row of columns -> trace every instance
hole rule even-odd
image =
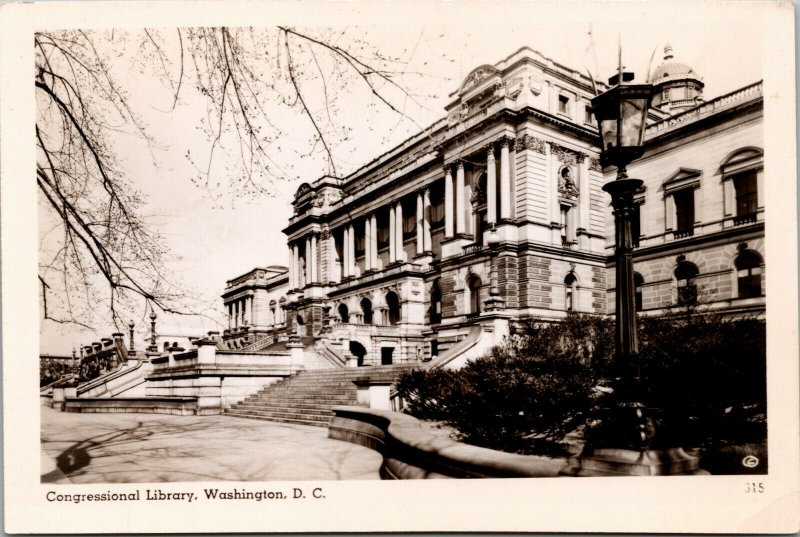
[[[497,179],[496,143],[488,144],[486,155],[487,177],[487,222],[490,226],[498,221],[497,208],[497,199],[499,195],[500,207],[499,219],[503,220],[512,218],[511,165],[510,155],[515,140],[504,137],[497,144],[499,148],[500,167],[499,189]],[[464,164],[461,160],[445,166],[445,237],[451,237],[456,234],[466,233],[466,190]],[[455,167],[455,177],[452,171]]]
[[[296,241],[290,248],[290,259],[289,282],[290,289],[300,288],[307,284],[319,281],[318,261],[319,257],[317,234],[312,234],[306,238],[305,257],[301,258],[299,245]],[[430,212],[431,203],[429,187],[416,193],[416,253],[419,255],[432,250]],[[404,216],[402,203],[397,201],[389,206],[389,263],[402,262],[407,261],[407,255],[403,245],[403,224]],[[364,221],[365,248],[364,261],[365,270],[376,270],[381,268],[378,253],[378,226],[376,213],[372,213]],[[342,243],[341,276],[344,278],[356,276],[355,229],[353,223],[347,223],[342,230]],[[336,262],[336,242],[332,232],[328,237],[329,267],[333,267]],[[305,267],[300,264],[305,259]]]
[[[228,329],[237,328],[244,325],[246,320],[248,321],[252,320],[253,301],[253,296],[247,296],[228,303]]]

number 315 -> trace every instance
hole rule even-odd
[[[764,482],[747,482],[746,485],[746,493],[762,493],[765,491]]]

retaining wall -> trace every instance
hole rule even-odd
[[[444,432],[432,429],[411,416],[394,412],[367,408],[338,406],[333,408],[334,416],[329,426],[328,438],[346,441],[374,449],[382,454],[384,459],[380,475],[385,479],[477,478],[520,477],[557,477],[559,472],[566,464],[566,460],[506,453],[452,441]]]

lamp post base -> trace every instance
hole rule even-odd
[[[699,468],[699,459],[687,454],[678,444],[668,425],[664,420],[663,412],[634,403],[622,403],[601,412],[597,421],[585,431],[586,443],[581,454],[572,458],[560,474],[567,476],[655,476],[678,475],[704,475],[709,473]]]
[[[656,476],[679,475],[708,475],[705,470],[700,469],[698,459],[689,455],[681,448],[673,448],[662,450],[635,450],[607,448],[595,449],[587,448],[580,456],[571,458],[566,468],[562,469],[559,475],[582,477],[615,476]]]

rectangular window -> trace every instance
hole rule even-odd
[[[588,105],[584,107],[585,114],[584,118],[584,122],[588,124],[592,124],[594,120],[591,109],[592,108]]]
[[[682,236],[692,235],[695,220],[694,205],[694,188],[686,188],[674,192],[673,197],[676,213],[676,225],[675,234]]]
[[[570,245],[575,242],[574,231],[572,223],[572,219],[573,215],[571,210],[573,206],[569,205],[561,205],[560,218],[561,231],[562,245]]]
[[[740,217],[755,214],[757,211],[758,202],[757,187],[757,172],[753,171],[749,171],[737,175],[733,178],[736,195],[736,215]]]
[[[411,202],[406,201],[402,203],[403,217],[403,238],[406,239],[416,236],[416,205],[415,200],[411,200]]]
[[[567,115],[569,114],[569,97],[564,95],[559,95],[559,100],[558,109],[559,113]]]

